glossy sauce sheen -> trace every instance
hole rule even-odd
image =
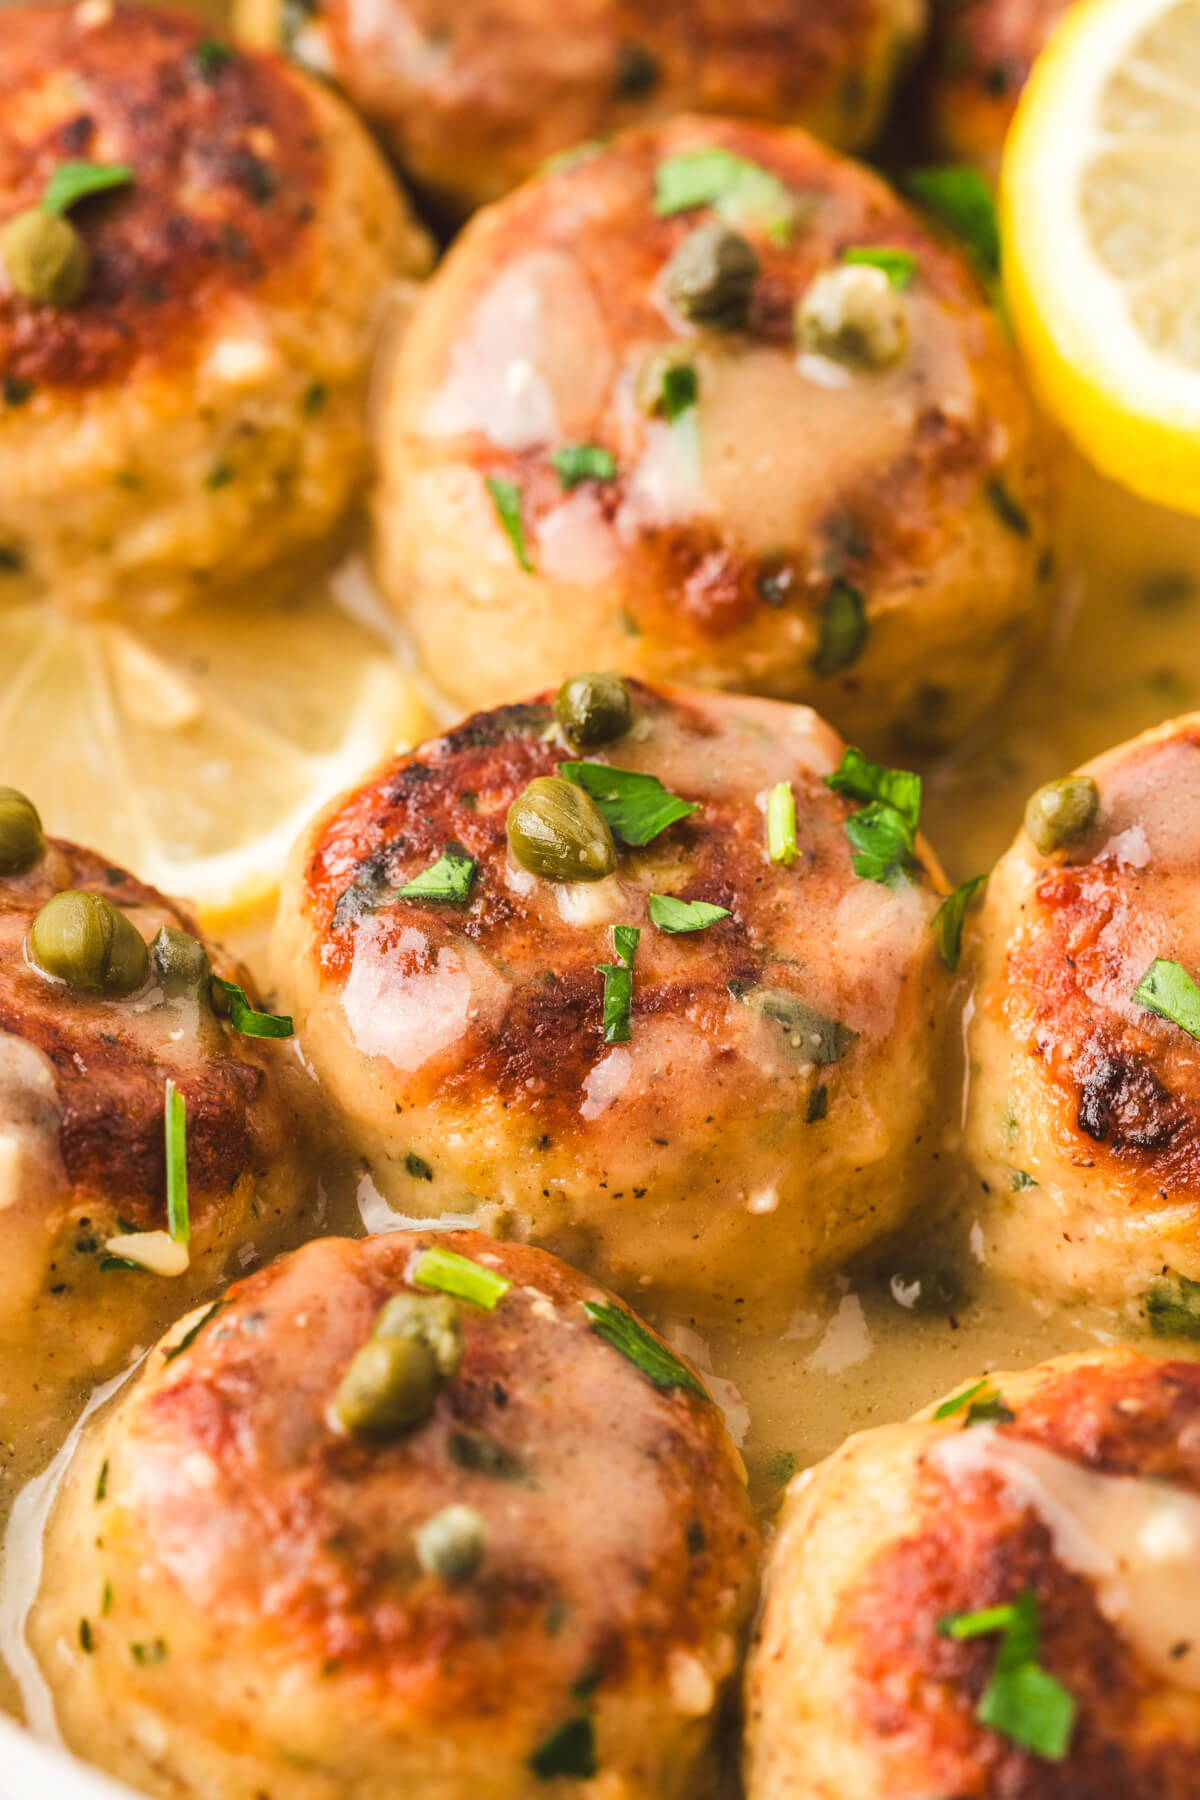
[[[1128,1320],[1078,1307],[1052,1306],[998,1286],[972,1252],[972,1185],[951,1147],[943,1154],[929,1199],[931,1226],[925,1245],[906,1243],[872,1270],[838,1278],[824,1305],[796,1314],[781,1334],[757,1335],[753,1323],[702,1339],[685,1318],[661,1321],[676,1343],[708,1368],[745,1454],[756,1501],[769,1516],[788,1475],[831,1451],[853,1430],[899,1418],[992,1366],[1021,1367],[1050,1355],[1136,1335]],[[929,774],[924,823],[954,882],[989,866],[1012,839],[1026,796],[1038,783],[1200,700],[1200,525],[1152,511],[1077,471],[1072,478],[1068,526],[1073,545],[1067,575],[1073,610],[1031,678],[1011,696],[996,731]],[[1108,1485],[1074,1474],[1064,1490],[1022,1449],[1019,1464],[1006,1449],[1005,1477],[1035,1505],[1070,1511],[1072,1536],[1063,1538],[1063,1557],[1118,1557],[1147,1521],[1141,1483]],[[21,1483],[45,1460],[70,1422],[64,1417],[57,1432],[31,1442],[21,1419],[5,1421],[3,1500],[6,1513]],[[1124,1610],[1152,1658],[1168,1633],[1177,1595],[1145,1599],[1128,1584]],[[357,1172],[332,1163],[325,1173],[331,1204],[329,1229],[360,1228]],[[956,1304],[924,1315],[919,1287],[934,1263],[952,1274],[961,1291]],[[951,1098],[962,1078],[956,1064],[944,1072]],[[16,1684],[6,1683],[4,1701],[21,1711]],[[1185,1532],[1197,1529],[1189,1507]]]

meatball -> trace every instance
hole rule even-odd
[[[575,755],[546,698],[477,715],[412,755],[394,760],[323,814],[297,847],[284,887],[274,962],[306,1056],[383,1194],[402,1215],[468,1214],[493,1233],[541,1242],[629,1293],[645,1293],[713,1319],[786,1317],[803,1285],[900,1223],[927,1184],[934,1077],[946,983],[929,923],[938,901],[921,842],[880,880],[856,876],[846,828],[857,802],[826,785],[843,746],[813,712],[772,702],[662,690],[608,678],[633,704],[621,737]],[[546,861],[535,831],[549,817],[601,859],[583,879]],[[772,862],[764,811],[771,795],[795,811],[794,848]],[[602,794],[616,791],[619,851],[602,813],[564,768]]]
[[[992,1375],[910,1422],[863,1432],[790,1488],[767,1570],[765,1605],[747,1676],[746,1800],[1129,1800],[1193,1800],[1200,1743],[1200,1590],[1200,1367],[1119,1348],[1056,1360],[1021,1374]]]
[[[930,133],[938,151],[954,160],[979,164],[993,181],[998,175],[1003,143],[1020,94],[1035,59],[1067,5],[1069,0],[967,0],[966,4],[938,10],[931,47],[927,95]]]
[[[305,1107],[287,1046],[246,1036],[213,1010],[210,969],[243,985],[246,979],[214,946],[203,944],[188,912],[89,850],[51,839],[28,867],[0,874],[0,1380],[5,1420],[52,1418],[57,1401],[105,1375],[258,1254],[272,1251],[310,1196],[298,1149]],[[183,1098],[184,1117],[172,1130],[186,1157],[187,1246],[167,1236],[167,1083]],[[95,943],[72,922],[81,913],[113,931],[106,991],[82,984]],[[6,789],[0,796],[0,869],[14,802]],[[95,958],[89,975],[106,978]]]
[[[1191,1003],[1200,969],[1200,925],[1196,903],[1196,862],[1200,837],[1200,715],[1189,715],[1119,747],[1033,797],[1025,828],[995,869],[978,926],[967,1121],[968,1148],[984,1184],[982,1222],[987,1255],[1001,1271],[1037,1289],[1136,1305],[1181,1277],[1200,1280],[1200,1045],[1200,997]]]
[[[739,1458],[699,1378],[608,1295],[547,1254],[461,1232],[318,1241],[232,1287],[224,1301],[180,1325],[77,1455],[50,1531],[46,1577],[31,1629],[68,1743],[149,1794],[222,1800],[525,1800],[542,1793],[690,1800],[709,1759],[715,1717],[753,1597],[757,1539]],[[389,1373],[364,1409],[362,1368],[378,1361]],[[410,1406],[384,1420],[379,1402],[400,1385]]]
[[[959,254],[941,246],[878,179],[797,132],[689,119],[631,134],[577,166],[544,176],[472,223],[427,289],[383,390],[376,517],[380,579],[442,687],[461,705],[491,704],[589,661],[659,678],[812,701],[857,743],[886,749],[890,737],[938,744],[955,736],[1003,690],[1046,607],[1047,502],[1035,422],[1010,349]]]
[[[884,121],[893,86],[924,32],[926,0],[830,0],[819,9],[798,9],[784,0],[750,0],[733,11],[725,0],[678,0],[666,7],[643,0],[575,0],[551,9],[533,0],[389,0],[324,0],[320,7],[290,7],[285,0],[236,0],[238,21],[261,42],[287,41],[295,55],[319,72],[333,76],[438,209],[454,218],[506,193],[555,154],[628,126],[695,109],[803,125],[830,142],[851,149],[870,143]]]
[[[279,59],[215,41],[198,20],[104,0],[0,7],[0,595],[30,585],[65,605],[162,603],[246,576],[329,533],[361,479],[366,461],[364,398],[371,319],[392,283],[425,267],[427,246],[367,134],[333,95]],[[75,298],[47,275],[46,237],[66,232],[85,282]],[[78,189],[80,168],[114,185],[81,196],[52,222],[44,206]]]

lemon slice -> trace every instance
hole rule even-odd
[[[1005,147],[1001,176],[1005,284],[1015,329],[1043,402],[1095,465],[1145,497],[1184,511],[1200,513],[1200,48],[1200,0],[1087,0],[1066,14],[1035,66]]]
[[[230,930],[273,899],[287,851],[314,811],[388,752],[420,739],[432,724],[418,690],[387,642],[323,592],[285,603],[211,604],[157,621],[130,624],[69,618],[44,603],[19,604],[0,610],[0,781],[30,794],[50,832],[93,846],[158,887],[194,903],[207,927]]]

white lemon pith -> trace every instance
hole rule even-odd
[[[1200,76],[1200,0],[1086,0],[1065,16],[1036,65],[1005,148],[1000,193],[1008,303],[1034,382],[1046,406],[1099,469],[1159,503],[1200,514]]]
[[[194,903],[207,925],[224,925],[271,900],[290,845],[316,809],[391,750],[426,733],[430,721],[412,683],[381,641],[320,595],[290,605],[211,605],[145,624],[86,623],[38,603],[0,609],[0,780],[31,795],[51,833],[94,846],[153,885]]]

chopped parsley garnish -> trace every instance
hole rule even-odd
[[[657,397],[656,410],[673,425],[698,404],[699,382],[697,372],[693,365],[684,363],[669,363],[662,370],[660,391]]]
[[[99,1471],[94,1495],[94,1499],[97,1504],[101,1503],[106,1499],[109,1470],[109,1463],[106,1458],[102,1463]]]
[[[819,632],[818,645],[810,661],[811,670],[819,679],[828,679],[855,663],[866,645],[869,629],[863,596],[852,584],[838,577],[833,583],[817,609]]]
[[[127,185],[134,181],[134,170],[129,164],[110,164],[88,161],[65,161],[53,171],[42,194],[40,205],[44,211],[61,214],[91,195]]]
[[[1023,508],[999,478],[993,477],[987,482],[985,490],[988,501],[1000,522],[1017,535],[1028,537],[1030,533],[1029,520]]]
[[[956,1415],[967,1408],[974,1398],[983,1392],[988,1386],[988,1377],[982,1377],[962,1391],[942,1402],[935,1410],[932,1416],[934,1420],[939,1422]]]
[[[1194,1038],[1200,1040],[1200,988],[1179,962],[1160,959],[1154,959],[1131,996],[1135,1002],[1178,1026]]]
[[[893,289],[902,292],[910,288],[915,278],[917,267],[917,257],[911,252],[891,246],[853,246],[843,251],[843,261],[848,264],[874,267],[884,273]]]
[[[179,1340],[164,1351],[164,1365],[169,1364],[188,1349],[196,1340],[204,1328],[221,1310],[224,1304],[221,1299],[211,1304]]]
[[[1014,1171],[1011,1181],[1011,1191],[1018,1192],[1039,1186],[1035,1179],[1023,1169]]]
[[[1005,1424],[1013,1422],[1015,1414],[985,1376],[937,1407],[933,1414],[934,1420],[940,1422],[964,1412],[966,1427],[988,1424]]]
[[[234,472],[231,465],[226,461],[222,460],[213,465],[205,479],[205,486],[208,491],[216,491],[231,483],[234,478]]]
[[[881,801],[896,810],[915,831],[918,826],[922,794],[921,776],[908,771],[889,768],[871,761],[855,748],[847,747],[837,770],[824,779],[832,790],[862,801]]]
[[[164,1115],[167,1219],[169,1236],[174,1241],[187,1246],[190,1236],[186,1150],[186,1103],[183,1095],[172,1080],[167,1079]]]
[[[589,1716],[581,1715],[570,1719],[553,1729],[529,1756],[527,1766],[540,1781],[549,1781],[562,1776],[590,1780],[598,1773],[593,1722]]]
[[[1158,1282],[1148,1291],[1145,1302],[1147,1321],[1152,1332],[1158,1336],[1195,1340],[1200,1338],[1200,1283],[1172,1272],[1168,1277]]]
[[[992,191],[982,174],[971,165],[953,165],[912,170],[907,177],[907,187],[919,203],[942,220],[958,238],[982,274],[992,280],[1000,273],[1000,236]]]
[[[411,1278],[416,1285],[443,1293],[465,1301],[485,1311],[492,1312],[512,1286],[511,1281],[483,1265],[443,1246],[433,1246],[420,1253],[412,1267]]]
[[[148,1642],[134,1642],[129,1645],[132,1659],[141,1666],[154,1666],[163,1662],[167,1655],[167,1644],[162,1638],[156,1638]]]
[[[524,572],[533,573],[535,566],[528,552],[523,519],[521,491],[516,484],[500,478],[490,476],[485,478],[485,484],[492,500],[497,517],[511,545],[518,565]]]
[[[211,37],[201,40],[195,47],[192,57],[193,65],[198,75],[205,81],[212,81],[221,70],[236,60],[236,53],[231,46]]]
[[[774,784],[768,793],[766,809],[767,843],[768,857],[771,862],[791,867],[798,854],[795,799],[791,783],[786,781]]]
[[[703,901],[684,901],[671,896],[651,893],[648,904],[650,919],[657,929],[669,934],[683,934],[703,930],[729,915],[729,909]]]
[[[1077,1710],[1073,1697],[1039,1662],[1039,1611],[1036,1593],[1026,1588],[1014,1603],[971,1613],[947,1615],[938,1621],[938,1634],[957,1641],[1002,1633],[992,1672],[975,1711],[980,1722],[1047,1761],[1062,1762],[1068,1751]]]
[[[287,1015],[278,1015],[257,1010],[251,1005],[243,987],[214,974],[210,978],[212,989],[224,999],[229,1020],[235,1030],[246,1036],[273,1039],[283,1039],[293,1036],[293,1019]]]
[[[855,873],[894,889],[905,884],[918,866],[915,855],[915,839],[921,801],[921,780],[919,775],[870,762],[858,749],[847,747],[838,770],[824,779],[832,790],[869,803],[860,811],[852,814],[845,820],[845,834],[850,845]]]
[[[582,786],[596,802],[610,828],[625,844],[639,847],[648,843],[671,825],[699,810],[699,804],[688,802],[669,792],[655,776],[611,765],[588,761],[566,761],[560,765],[558,773]]]
[[[86,1654],[91,1655],[95,1648],[93,1631],[88,1618],[81,1618],[79,1624],[79,1641],[82,1651]]]
[[[448,843],[442,854],[434,863],[396,890],[396,898],[463,904],[468,900],[476,869],[476,863],[459,844]]]
[[[603,1041],[608,1044],[626,1042],[630,1039],[633,987],[633,964],[641,934],[638,928],[617,924],[612,931],[614,953],[621,958],[621,962],[596,965],[596,970],[603,976]]]
[[[457,1466],[471,1473],[481,1474],[489,1478],[523,1486],[530,1485],[528,1472],[522,1459],[497,1440],[485,1434],[459,1430],[451,1433],[448,1443],[449,1454]]]
[[[949,970],[955,971],[959,963],[965,917],[968,908],[975,895],[987,880],[986,873],[971,878],[959,885],[941,904],[931,920],[931,928],[935,935],[942,961]]]
[[[429,1181],[433,1181],[433,1170],[431,1165],[423,1158],[412,1151],[405,1155],[404,1164],[406,1172],[411,1178]]]
[[[571,490],[586,480],[612,481],[617,473],[617,464],[611,452],[600,446],[585,443],[566,445],[553,453],[551,460],[563,489]]]
[[[720,146],[680,153],[659,163],[656,173],[655,212],[660,218],[710,204],[721,219],[733,224],[760,224],[776,245],[787,245],[797,212],[795,196],[776,175]]]
[[[737,979],[729,983],[729,991],[735,999],[781,1027],[790,1047],[802,1061],[825,1067],[841,1060],[859,1036],[857,1032],[823,1013],[800,996],[780,988],[749,986]]]
[[[677,1388],[692,1392],[706,1399],[710,1398],[702,1383],[682,1361],[653,1335],[632,1313],[611,1302],[584,1302],[584,1307],[593,1331],[625,1356],[658,1389],[665,1391]]]

